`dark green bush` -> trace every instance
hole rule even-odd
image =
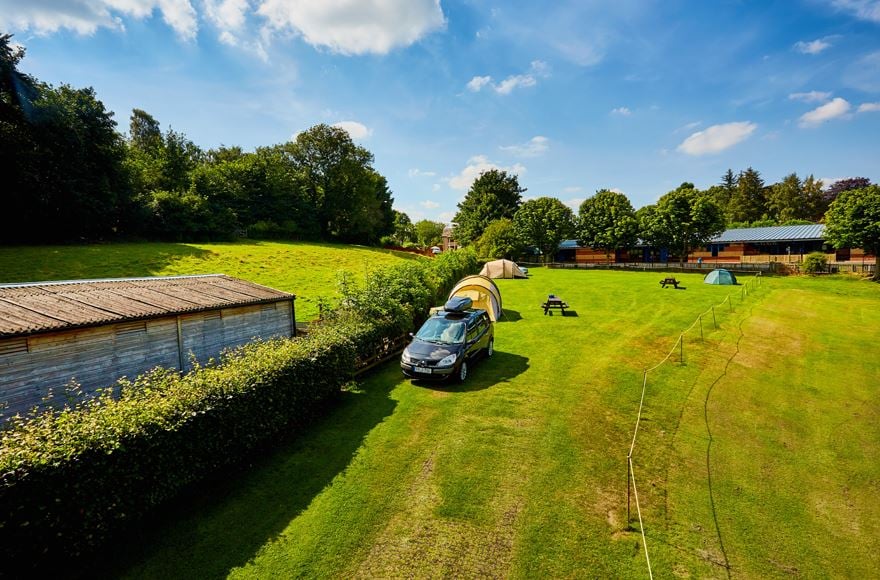
[[[816,274],[825,272],[827,268],[827,256],[821,252],[814,252],[805,256],[803,264],[804,271],[809,274]]]
[[[0,435],[0,557],[5,570],[50,567],[98,547],[115,532],[199,480],[246,458],[250,452],[282,435],[291,434],[314,417],[353,375],[359,358],[365,358],[408,329],[462,276],[474,271],[477,262],[472,252],[451,252],[432,260],[380,271],[370,276],[361,289],[349,291],[341,306],[304,338],[256,342],[225,355],[218,365],[199,367],[185,375],[161,368],[118,386],[87,402],[22,418],[13,418]]]

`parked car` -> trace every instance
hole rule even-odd
[[[441,253],[442,251],[440,247],[436,246],[432,246],[430,249],[433,255],[437,255]]]
[[[401,359],[401,368],[405,376],[412,379],[465,381],[469,372],[469,366],[481,355],[492,357],[494,350],[494,326],[485,310],[472,308],[472,301],[468,298],[453,298],[439,311],[430,317],[413,337],[412,341],[403,352]]]
[[[528,267],[518,266],[520,270],[524,275],[528,276]]]

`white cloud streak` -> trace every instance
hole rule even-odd
[[[520,175],[526,172],[526,167],[518,163],[508,167],[500,166],[490,161],[486,155],[478,155],[469,159],[466,165],[459,174],[451,177],[446,180],[451,188],[459,190],[466,190],[470,188],[474,181],[480,174],[493,169],[503,170],[515,174]]]
[[[0,29],[16,31],[30,31],[40,35],[48,35],[64,29],[83,35],[93,35],[98,28],[125,30],[123,18],[146,19],[158,10],[164,20],[182,40],[194,40],[198,31],[197,13],[189,0],[44,0],[40,2],[8,0],[0,0]]]
[[[428,171],[423,171],[417,168],[412,168],[408,170],[408,175],[410,178],[423,177],[432,177],[436,175],[436,172]]]
[[[839,10],[848,12],[860,19],[875,22],[880,22],[880,0],[832,0],[831,4]]]
[[[385,54],[394,48],[408,46],[430,33],[445,27],[446,20],[438,0],[263,0],[256,12],[264,17],[271,29],[280,31],[289,30],[299,34],[308,44],[345,55],[376,54]]]
[[[754,122],[733,122],[711,126],[702,131],[695,132],[688,137],[678,146],[678,150],[689,155],[698,156],[716,153],[727,149],[743,141],[752,135],[757,126]]]
[[[467,84],[467,89],[473,92],[479,92],[483,87],[488,85],[491,86],[492,76],[474,76]]]
[[[871,103],[864,103],[859,106],[857,111],[858,113],[873,112],[880,112],[880,102],[875,102]]]
[[[799,120],[799,126],[803,128],[809,128],[816,127],[832,119],[844,117],[849,113],[852,105],[844,99],[839,97],[810,111],[801,116]]]
[[[795,50],[803,54],[815,55],[819,54],[832,46],[826,37],[822,39],[818,39],[811,41],[798,41],[792,46]]]
[[[528,73],[509,76],[497,83],[494,83],[491,76],[474,76],[466,85],[467,89],[473,92],[479,92],[485,87],[491,87],[497,93],[506,96],[518,88],[534,87],[537,83],[539,78],[545,78],[550,76],[549,66],[545,62],[538,60],[530,62],[530,68]]]
[[[809,103],[816,102],[825,102],[832,96],[831,92],[814,91],[794,93],[788,95],[789,100],[795,100]]]
[[[629,108],[625,107],[619,107],[612,109],[610,113],[613,115],[622,116],[631,116],[632,112]]]
[[[549,148],[549,139],[542,136],[535,136],[527,142],[523,144],[505,146],[501,146],[500,149],[520,157],[536,157],[544,154]]]

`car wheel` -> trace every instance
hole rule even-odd
[[[458,376],[458,380],[461,384],[466,380],[468,373],[468,369],[467,362],[462,362],[459,371]]]
[[[494,353],[494,339],[490,339],[487,349],[487,357],[492,357]]]

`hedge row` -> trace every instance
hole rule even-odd
[[[0,434],[0,560],[5,568],[52,567],[98,547],[123,526],[138,519],[191,484],[246,458],[255,448],[310,421],[352,376],[357,356],[369,353],[388,338],[412,327],[434,300],[442,296],[460,276],[474,271],[477,261],[471,252],[453,252],[426,263],[410,265],[373,274],[361,288],[347,288],[342,306],[305,338],[259,341],[225,355],[218,365],[199,367],[185,375],[160,368],[135,379],[84,403],[12,421]]]

